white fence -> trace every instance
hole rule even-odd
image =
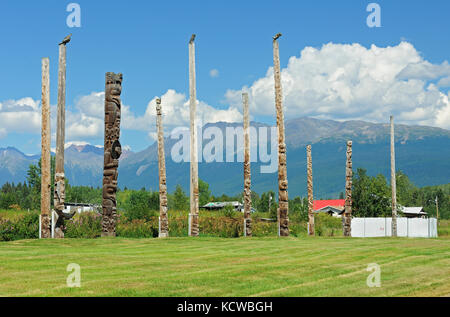
[[[351,237],[384,237],[392,235],[392,218],[353,218],[351,224]],[[423,238],[437,237],[437,222],[436,218],[408,218],[402,217],[397,219],[397,236],[402,237],[425,237]]]

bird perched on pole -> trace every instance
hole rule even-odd
[[[58,44],[61,45],[61,44],[65,45],[70,42],[72,34],[69,34],[69,35],[65,37],[61,43]]]
[[[282,34],[281,33],[277,33],[273,38],[273,40],[277,40],[278,38],[282,36]]]
[[[193,43],[195,39],[196,35],[194,34],[193,33],[190,39],[189,43]]]

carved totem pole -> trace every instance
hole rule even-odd
[[[244,226],[245,236],[250,237],[252,236],[251,223],[251,208],[252,204],[251,197],[251,186],[250,145],[250,133],[249,114],[248,93],[242,93],[243,101],[243,115],[244,137]]]
[[[346,174],[345,197],[345,207],[343,221],[343,232],[344,236],[351,236],[351,224],[352,202],[352,141],[347,141],[346,162]]]
[[[395,160],[395,150],[394,127],[394,120],[393,116],[390,116],[390,125],[391,133],[390,137],[391,149],[391,178],[392,200],[392,236],[395,237],[397,236],[397,210],[396,187],[396,183]]]
[[[41,144],[41,238],[51,238],[51,226],[50,219],[51,206],[50,202],[51,192],[51,161],[50,150],[51,144],[50,121],[50,97],[49,64],[49,58],[42,58],[42,94],[41,98],[42,110]]]
[[[288,236],[289,234],[288,201],[288,192],[287,169],[286,151],[283,108],[282,98],[281,75],[279,53],[279,47],[277,39],[281,36],[281,33],[276,34],[273,38],[274,75],[275,85],[275,100],[277,117],[278,139],[278,174],[279,196],[278,220],[280,236]]]
[[[64,161],[65,126],[65,103],[66,81],[66,44],[70,42],[70,34],[59,45],[59,59],[58,82],[58,93],[57,116],[56,150],[55,165],[55,176],[54,199],[54,207],[57,214],[57,219],[56,221],[54,238],[64,238],[64,216],[63,211],[65,208],[64,204],[65,200],[65,184]]]
[[[308,229],[309,235],[315,235],[314,224],[314,218],[313,197],[313,183],[312,168],[312,164],[311,145],[307,145],[307,183],[308,205]]]
[[[168,218],[167,210],[168,208],[167,194],[166,175],[165,159],[164,142],[164,138],[162,122],[162,118],[161,99],[157,97],[156,101],[157,125],[158,147],[159,178],[159,192],[160,206],[159,229],[159,237],[169,237]]]
[[[104,170],[103,175],[102,226],[102,236],[115,236],[116,232],[116,197],[119,159],[122,152],[121,145],[119,141],[120,133],[121,109],[121,101],[120,96],[122,88],[122,73],[117,74],[110,72],[106,73],[105,98],[105,120],[104,143]]]
[[[199,236],[199,201],[198,178],[197,140],[196,113],[196,90],[195,67],[195,34],[193,34],[189,42],[189,73],[190,95],[190,215],[189,213],[190,221],[190,229],[189,236]]]

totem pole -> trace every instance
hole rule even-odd
[[[351,236],[351,224],[352,202],[352,141],[347,141],[346,162],[346,172],[345,203],[345,207],[343,221],[343,232],[344,236]]]
[[[59,59],[58,82],[58,93],[57,116],[56,150],[55,165],[55,175],[54,198],[54,208],[57,214],[56,224],[54,225],[55,231],[54,238],[64,238],[64,216],[63,211],[65,208],[64,204],[65,200],[65,185],[64,162],[65,125],[65,103],[66,81],[66,44],[70,42],[71,35],[68,35],[59,45]]]
[[[281,33],[276,34],[273,38],[274,75],[275,85],[275,101],[277,117],[278,139],[278,174],[279,196],[278,221],[280,236],[288,236],[289,234],[288,201],[288,192],[287,169],[286,151],[283,110],[282,97],[281,77],[279,53],[279,47],[277,39],[281,36]]]
[[[104,170],[103,175],[102,226],[102,236],[116,236],[116,197],[119,159],[122,152],[121,145],[119,141],[120,133],[121,107],[121,101],[120,96],[122,88],[122,73],[116,74],[109,71],[106,75],[105,96],[105,120],[104,143]]]
[[[51,144],[50,121],[50,91],[49,68],[49,58],[42,58],[42,94],[41,98],[42,110],[41,144],[41,238],[51,238],[51,232],[50,215],[51,209],[50,199],[51,195],[51,159],[50,150]]]
[[[195,67],[195,46],[194,42],[195,38],[195,34],[193,34],[189,42],[189,73],[190,95],[190,212],[189,216],[191,225],[189,235],[192,236],[199,236],[199,202],[198,179],[198,170],[197,147],[197,138],[196,115],[196,90]]]
[[[159,237],[168,237],[169,235],[167,207],[168,203],[167,198],[166,173],[165,161],[164,142],[164,138],[162,122],[161,99],[157,97],[156,102],[157,124],[158,146],[158,152],[159,174],[159,192],[160,206],[159,229]]]
[[[391,178],[392,200],[392,236],[395,237],[397,236],[397,209],[396,188],[396,184],[395,161],[395,151],[394,128],[394,120],[393,116],[390,116],[390,131],[391,159]]]
[[[242,93],[243,101],[243,115],[244,137],[244,226],[245,236],[250,237],[252,236],[251,223],[251,207],[252,203],[251,198],[251,183],[250,148],[250,137],[249,118],[249,114],[248,93]]]
[[[313,183],[312,168],[312,164],[311,145],[307,145],[307,182],[308,204],[308,232],[311,236],[315,235],[314,226],[314,218],[313,197]]]

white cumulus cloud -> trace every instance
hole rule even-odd
[[[433,64],[425,60],[411,43],[403,42],[393,47],[379,47],[372,45],[369,49],[357,44],[327,44],[319,48],[307,47],[303,49],[299,57],[291,57],[286,68],[282,69],[282,84],[284,99],[285,115],[287,119],[303,116],[339,120],[358,119],[376,122],[386,122],[391,114],[395,114],[397,122],[427,125],[450,128],[449,112],[450,112],[449,96],[437,88],[447,85],[450,74],[450,66],[447,61],[440,64]],[[267,70],[266,76],[257,80],[249,87],[242,87],[249,92],[251,114],[275,116],[273,68]],[[228,90],[225,97],[230,104],[240,108],[241,102],[241,90]],[[434,84],[431,80],[439,80],[438,85]]]
[[[0,103],[0,137],[5,137],[8,133],[17,132],[40,133],[41,120],[39,102],[40,101],[28,97],[17,100],[8,100]]]

